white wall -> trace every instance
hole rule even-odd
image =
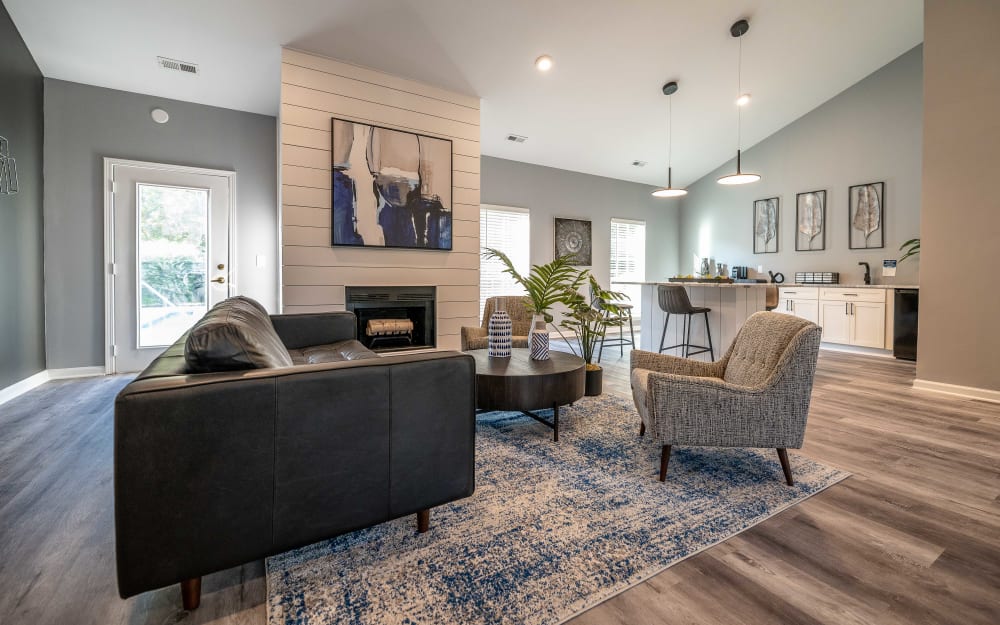
[[[681,200],[680,271],[691,272],[693,255],[716,257],[716,261],[780,271],[792,282],[796,271],[838,271],[842,283],[859,283],[864,273],[858,261],[870,262],[875,280],[880,283],[881,260],[900,258],[899,244],[920,234],[922,103],[922,50],[920,45],[743,153],[743,171],[762,174],[761,182],[733,187],[716,184],[717,177],[735,170],[735,159],[689,186],[689,194]],[[869,250],[848,250],[848,186],[875,181],[886,182],[885,249]],[[825,251],[795,251],[796,218],[795,211],[796,194],[821,189],[827,190],[827,234]],[[752,201],[776,196],[780,197],[779,253],[753,254]],[[910,284],[917,283],[919,260],[913,258],[900,265],[896,278],[885,283]],[[752,107],[743,122],[753,124]]]
[[[286,313],[345,309],[345,286],[437,285],[438,347],[459,348],[460,327],[478,324],[479,268],[479,183],[480,161],[479,100],[357,66],[285,48],[283,55],[280,123],[283,264],[282,268],[283,308]],[[370,123],[453,140],[453,251],[331,247],[331,121],[332,117]]]
[[[554,217],[562,217],[592,220],[592,273],[607,288],[610,278],[610,220],[615,217],[646,221],[646,279],[657,280],[674,274],[677,270],[678,205],[676,200],[652,198],[650,194],[656,187],[492,157],[484,156],[482,160],[482,203],[529,208],[531,223],[531,263],[540,265],[554,258]]]

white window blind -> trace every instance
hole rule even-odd
[[[641,294],[641,286],[620,284],[625,281],[644,281],[646,272],[645,263],[645,222],[621,219],[611,219],[610,266],[611,290],[625,293],[630,299],[630,303],[634,304],[633,317],[638,318],[640,309],[639,302]]]
[[[480,242],[482,248],[492,248],[502,251],[510,258],[518,272],[524,275],[530,270],[530,240],[529,211],[525,209],[487,205],[482,205],[480,213]],[[480,319],[484,309],[486,297],[521,294],[525,291],[511,276],[503,272],[504,266],[499,260],[480,259]]]

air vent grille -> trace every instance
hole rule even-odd
[[[528,137],[514,134],[508,134],[505,138],[509,141],[517,143],[524,143]]]
[[[157,57],[158,65],[163,69],[196,75],[199,75],[199,66],[196,64],[163,57]]]
[[[646,163],[648,162],[639,160],[634,160],[631,164],[636,167],[644,167],[648,164]]]

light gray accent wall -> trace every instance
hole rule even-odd
[[[604,287],[608,286],[610,275],[610,222],[613,217],[646,221],[646,279],[659,279],[677,272],[678,205],[676,200],[652,198],[650,194],[655,188],[646,185],[497,158],[483,155],[482,159],[481,180],[481,203],[529,208],[531,223],[531,262],[539,264],[552,260],[554,255],[554,217],[562,217],[592,220],[592,272]]]
[[[55,80],[45,79],[45,273],[47,358],[49,369],[104,365],[104,342],[103,157],[108,157],[237,171],[237,267],[239,292],[257,299],[271,311],[277,311],[278,267],[276,221],[277,217],[276,120],[271,117]],[[161,107],[170,114],[170,121],[163,125],[152,122],[150,111]],[[265,256],[264,268],[255,268],[255,255]]]
[[[875,283],[916,284],[919,264],[915,258],[902,263],[895,279],[881,279],[881,260],[900,258],[899,244],[919,235],[921,198],[922,50],[920,45],[743,153],[743,171],[761,174],[761,182],[729,187],[716,183],[717,177],[735,171],[735,158],[688,187],[689,194],[682,199],[679,265],[684,274],[692,271],[692,256],[714,256],[717,261],[783,272],[790,283],[796,271],[838,271],[842,283],[860,283],[864,273],[858,261],[870,262]],[[885,248],[869,251],[848,249],[848,186],[877,181],[886,182]],[[796,193],[825,189],[827,193],[826,251],[795,252],[796,217],[795,212]],[[756,199],[780,197],[779,253],[753,255],[752,204]],[[744,116],[744,125],[753,125],[753,103]]]
[[[0,134],[10,142],[10,156],[15,159],[19,188],[17,194],[0,194],[0,390],[5,388],[45,369],[44,311],[42,278],[43,258],[43,194],[42,171],[43,129],[43,98],[42,75],[5,8],[0,3]]]
[[[917,376],[919,380],[1000,391],[1000,334],[997,329],[1000,307],[1000,290],[992,284],[1000,245],[1000,203],[996,189],[1000,167],[1000,124],[997,107],[1000,100],[1000,74],[996,63],[1000,56],[1000,5],[994,0],[969,0],[957,3],[945,0],[925,0],[925,86],[922,241],[922,269]]]

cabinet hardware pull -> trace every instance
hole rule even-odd
[[[845,315],[849,315],[849,303],[845,302]]]
[[[845,293],[842,295],[847,296],[855,297],[859,295],[856,293]]]

